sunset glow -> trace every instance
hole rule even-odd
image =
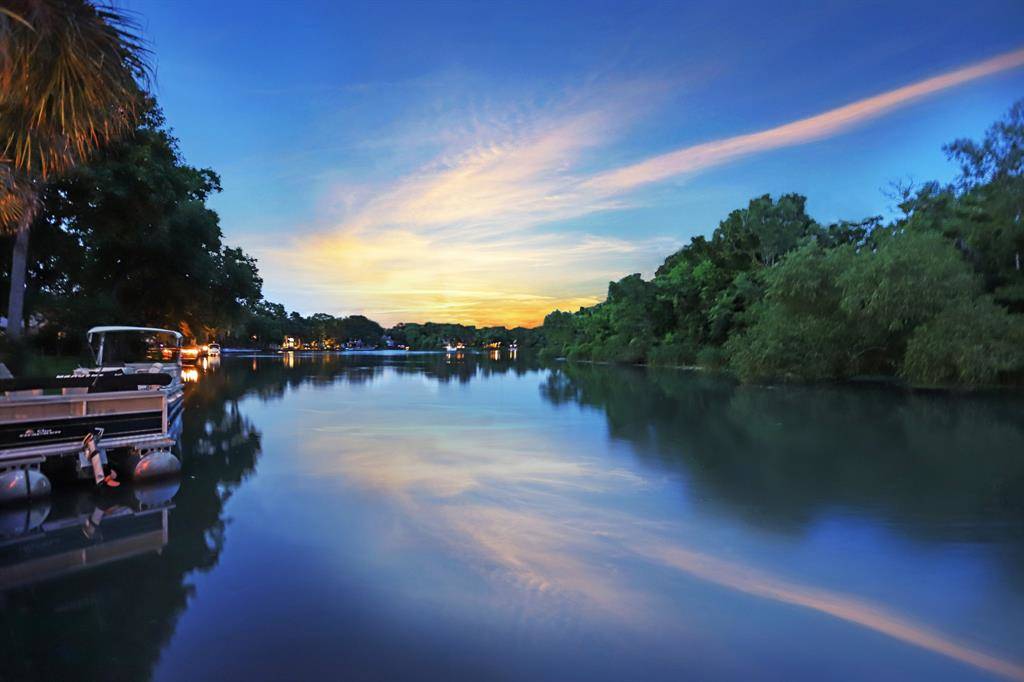
[[[312,233],[264,243],[255,250],[271,283],[287,282],[283,289],[317,300],[358,302],[358,311],[371,313],[384,322],[441,320],[484,325],[537,325],[552,309],[572,310],[601,301],[607,282],[638,270],[649,274],[664,256],[682,243],[670,234],[640,238],[629,234],[613,237],[557,228],[559,222],[643,204],[634,192],[642,186],[688,176],[746,157],[837,136],[893,110],[974,80],[1024,65],[1024,50],[1017,50],[814,115],[757,132],[703,142],[590,174],[581,168],[581,158],[607,144],[623,126],[626,108],[584,109],[558,117],[542,118],[519,130],[483,129],[477,135],[485,141],[466,147],[457,146],[419,168],[358,197],[339,224]],[[331,191],[343,197],[347,188],[338,187]]]

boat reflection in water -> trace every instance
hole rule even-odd
[[[169,480],[150,485],[122,488],[116,495],[87,492],[59,496],[21,507],[0,509],[0,591],[57,578],[74,572],[152,552],[160,552],[168,542],[168,515],[179,487],[178,480]]]
[[[183,367],[181,374],[182,380],[186,383],[196,383],[205,375],[217,371],[220,367],[221,360],[219,355],[214,356],[202,356],[196,364]]]

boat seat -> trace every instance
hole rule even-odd
[[[7,397],[14,399],[20,398],[35,397],[44,395],[44,391],[41,389],[25,389],[23,390],[5,391]]]

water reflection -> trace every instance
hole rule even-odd
[[[159,552],[167,544],[168,516],[178,485],[176,481],[167,481],[101,496],[86,492],[67,494],[25,506],[0,510],[0,592],[64,576],[77,571],[151,552]]]
[[[715,515],[719,527],[705,526],[706,518],[665,519],[663,510],[639,514],[630,496],[644,497],[653,479],[620,463],[582,455],[583,444],[535,422],[530,426],[475,405],[471,415],[408,414],[398,422],[358,410],[355,424],[320,426],[301,450],[316,477],[337,477],[391,499],[416,533],[447,547],[492,582],[498,593],[492,609],[512,601],[535,622],[565,617],[567,610],[592,623],[606,617],[647,631],[678,626],[678,616],[665,607],[661,584],[647,584],[649,569],[609,570],[610,564],[656,564],[735,592],[817,612],[1000,676],[1023,679],[1022,665],[971,640],[988,638],[954,624],[932,624],[918,603],[867,599],[846,591],[846,582],[830,576],[831,563],[794,571],[790,557],[766,557],[756,545],[739,551],[722,545],[719,531],[738,532],[720,521],[722,512],[745,523],[801,534],[838,509],[899,522],[898,532],[940,540],[990,540],[1015,563],[1013,540],[1022,527],[1014,490],[1021,480],[1024,432],[1012,415],[1012,400],[904,394],[870,389],[749,389],[701,375],[589,366],[553,370],[542,383],[542,394],[555,405],[574,404],[603,409],[611,436],[628,442],[650,471],[679,472],[695,506]],[[367,368],[347,376],[347,381],[371,381],[384,368]],[[989,646],[1012,653],[997,632]],[[466,382],[483,371],[478,367],[461,375]],[[765,542],[756,535],[743,543]]]
[[[629,470],[609,468],[585,457],[550,457],[551,437],[506,428],[493,417],[480,425],[457,424],[459,439],[449,438],[453,424],[406,423],[384,427],[376,424],[329,430],[312,447],[327,450],[342,432],[346,456],[330,462],[349,480],[393,498],[420,531],[451,547],[469,564],[501,584],[513,585],[519,609],[537,620],[563,617],[568,608],[593,620],[610,616],[633,627],[656,630],[674,621],[658,589],[646,589],[635,571],[609,570],[609,563],[657,563],[699,580],[743,594],[817,612],[1006,678],[1024,679],[1024,665],[971,643],[969,631],[953,636],[897,609],[835,589],[826,589],[756,568],[743,555],[726,561],[709,552],[723,551],[719,538],[689,523],[669,523],[605,502],[627,493],[642,493],[649,482]],[[727,442],[708,445],[720,451],[750,438],[765,424],[786,416],[784,400],[766,395],[763,403],[745,391],[694,376],[677,375],[682,385],[698,382],[687,389],[702,412],[689,415],[694,403],[677,404],[666,395],[613,390],[604,395],[613,435],[635,435],[644,453],[676,458],[667,465],[700,468],[702,462],[687,459],[704,434],[727,435]],[[807,523],[819,505],[873,503],[874,485],[891,467],[877,468],[854,448],[830,456],[858,458],[855,463],[833,463],[851,487],[832,480],[810,499],[793,498],[790,489],[802,490],[805,475],[794,470],[807,455],[776,427],[741,455],[756,472],[763,468],[748,458],[783,453],[770,459],[772,488],[739,504],[741,496],[755,490],[758,480],[710,477],[702,480],[712,486],[741,485],[730,493],[742,517],[776,513],[788,526],[795,517]],[[1014,514],[1019,510],[1002,506],[1003,492],[986,484],[959,494],[973,504],[944,506],[942,489],[921,490],[921,479],[906,483],[933,514],[957,518],[986,509]],[[555,373],[543,388],[553,400],[581,399],[585,388],[565,370]],[[927,441],[937,469],[952,464],[959,439],[934,432]],[[623,377],[606,368],[584,368],[585,378],[600,377],[609,387],[622,385]],[[984,484],[1001,481],[1011,460],[998,460],[983,470],[993,477]],[[931,480],[952,490],[971,480],[952,472]],[[913,411],[896,423],[928,430],[937,427]],[[955,421],[956,427],[983,432],[996,424]],[[845,408],[866,404],[877,410],[877,401],[848,401],[839,396]],[[876,446],[893,433],[882,433],[869,441]],[[917,398],[887,394],[897,403]],[[975,460],[959,465],[960,470],[979,466]],[[804,434],[795,441],[813,442],[814,435]],[[985,502],[995,491],[995,509]],[[843,419],[859,416],[847,408]],[[1017,427],[1001,436],[1021,435]],[[818,432],[818,444],[831,441]],[[905,437],[898,441],[903,449],[910,447]],[[499,609],[507,593],[491,606]],[[999,455],[1013,453],[1013,443]],[[813,428],[835,427],[818,422]]]
[[[238,358],[203,367],[188,392],[182,439],[184,473],[177,494],[107,497],[77,494],[0,518],[0,548],[47,544],[21,556],[53,560],[62,569],[48,573],[0,552],[1,628],[11,679],[278,678],[653,679],[704,678],[1024,678],[1017,636],[1024,624],[1024,460],[1021,400],[1004,396],[958,398],[851,389],[745,389],[702,374],[594,366],[539,367],[527,357],[428,354],[337,355],[294,353]]]
[[[629,442],[638,455],[661,466],[684,471],[692,485],[704,488],[703,498],[754,523],[799,530],[829,508],[846,507],[898,519],[915,532],[978,537],[990,532],[1021,532],[1024,515],[1024,402],[1019,395],[1003,394],[973,396],[900,392],[876,387],[740,387],[699,373],[654,371],[636,368],[563,365],[546,377],[541,394],[555,404],[573,403],[599,409],[606,417],[610,437]]]
[[[80,679],[135,680],[147,679],[194,592],[188,576],[215,567],[225,542],[224,505],[242,479],[253,470],[260,450],[260,434],[237,410],[238,399],[257,386],[206,373],[187,393],[181,447],[184,457],[182,479],[148,487],[126,486],[114,493],[85,490],[63,490],[39,507],[10,510],[0,520],[7,539],[0,547],[0,635],[6,653],[3,679]]]

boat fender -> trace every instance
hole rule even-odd
[[[151,451],[141,457],[132,470],[132,479],[138,481],[179,474],[181,467],[180,461],[171,451],[162,449]]]
[[[27,468],[18,468],[0,472],[0,504],[20,501],[48,496],[51,491],[51,484],[48,478],[37,469]]]

